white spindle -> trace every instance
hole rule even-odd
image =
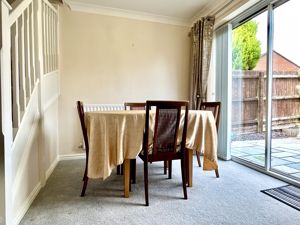
[[[34,21],[33,8],[33,4],[32,2],[29,8],[29,31],[30,49],[30,56],[31,80],[32,92],[34,87],[36,81],[36,77],[35,60],[35,48],[34,31]]]
[[[50,52],[49,50],[50,54],[50,71],[53,71],[54,69],[53,50],[53,38],[54,40],[53,35],[53,13],[51,9],[49,7],[49,16],[48,14],[49,22],[49,44],[50,48],[49,46]]]
[[[25,70],[26,92],[26,96],[27,102],[30,97],[31,93],[31,75],[30,56],[30,50],[31,52],[30,45],[30,38],[29,33],[30,35],[29,24],[29,17],[30,15],[29,8],[27,8],[24,13],[24,23],[25,21],[24,28],[24,37],[25,61]]]
[[[56,70],[55,55],[55,20],[56,14],[53,10],[52,13],[52,58],[53,66],[53,70]]]
[[[46,55],[47,69],[47,73],[49,73],[51,68],[50,67],[50,40],[49,23],[49,8],[45,3],[45,17],[46,33]]]
[[[19,68],[18,43],[18,21],[17,21],[12,25],[11,30],[11,45],[12,71],[12,93],[13,123],[13,128],[18,128],[20,123],[20,116],[19,95]]]
[[[42,40],[43,38],[43,63],[44,61],[43,67],[43,71],[45,75],[48,72],[47,67],[48,69],[47,64],[47,46],[46,35],[47,37],[46,28],[46,6],[43,0],[41,4],[42,10],[41,8],[42,14],[42,23],[43,35]]]
[[[55,62],[55,69],[58,69],[58,34],[57,30],[58,28],[58,24],[57,19],[58,21],[57,15],[55,12],[54,25],[54,46]]]
[[[51,16],[51,10],[48,5],[46,5],[47,11],[46,17],[47,25],[47,36],[48,52],[47,51],[48,59],[48,72],[51,72],[52,71],[52,67],[51,52],[51,38],[52,40],[51,35],[51,19],[50,14]]]
[[[20,101],[21,119],[22,117],[26,107],[26,99],[25,80],[25,71],[24,48],[24,14],[22,14],[18,20],[19,24],[18,29],[18,33],[19,47],[18,45],[19,51],[19,86],[20,90],[19,91],[20,97]]]

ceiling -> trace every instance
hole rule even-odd
[[[213,15],[221,10],[227,5],[235,1],[233,0],[64,0],[71,8],[73,10],[90,12],[118,16],[133,17],[142,19],[141,17],[147,20],[160,20],[163,22],[167,22],[176,24],[189,25],[194,21],[201,16],[209,15]]]

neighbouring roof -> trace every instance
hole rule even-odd
[[[300,66],[296,64],[279,53],[275,51],[273,51],[273,70],[274,72],[281,71],[292,72],[296,72],[300,71]],[[267,56],[265,52],[260,58],[256,66],[253,70],[265,71],[266,69],[266,60]]]

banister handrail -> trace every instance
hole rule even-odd
[[[32,2],[32,0],[23,0],[11,13],[9,19],[9,23],[11,27],[15,22],[23,13]]]
[[[57,9],[47,0],[43,0],[46,5],[47,3],[48,8],[49,6],[57,15]]]
[[[2,1],[6,7],[10,10],[12,10],[12,6],[6,1],[8,0],[2,0]]]

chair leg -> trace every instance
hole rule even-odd
[[[124,173],[124,164],[121,164],[120,167],[120,175],[123,175]]]
[[[117,168],[117,175],[120,175],[121,173],[121,165],[118,165]]]
[[[132,184],[135,184],[136,182],[136,159],[131,159],[130,162],[131,166],[130,164],[130,179]]]
[[[168,163],[168,178],[171,179],[172,179],[172,160],[169,160]]]
[[[201,166],[200,153],[201,152],[196,151],[196,154],[198,165],[200,168]]]
[[[117,167],[117,175],[123,175],[123,164],[119,165]]]
[[[182,179],[183,191],[184,195],[184,199],[185,199],[189,198],[187,196],[186,179],[186,170],[185,163],[185,159],[183,159],[185,158],[181,159],[181,167]]]
[[[167,166],[167,160],[164,160],[164,174],[167,174],[167,168],[168,164]]]
[[[84,178],[84,181],[81,194],[81,195],[79,196],[84,197],[87,185],[88,181],[88,177],[86,175]]]
[[[85,166],[85,170],[84,175],[82,179],[83,182],[87,176],[87,172],[88,162],[88,157],[89,155],[87,151],[86,153],[86,159],[85,163],[86,161]]]
[[[87,178],[87,167],[86,165],[84,175],[82,179],[83,182],[85,179],[86,176]]]
[[[148,187],[148,163],[145,159],[144,164],[144,180],[145,194],[145,198],[146,206],[149,206],[149,202]]]
[[[217,168],[215,171],[215,173],[217,178],[219,178],[219,172]]]

